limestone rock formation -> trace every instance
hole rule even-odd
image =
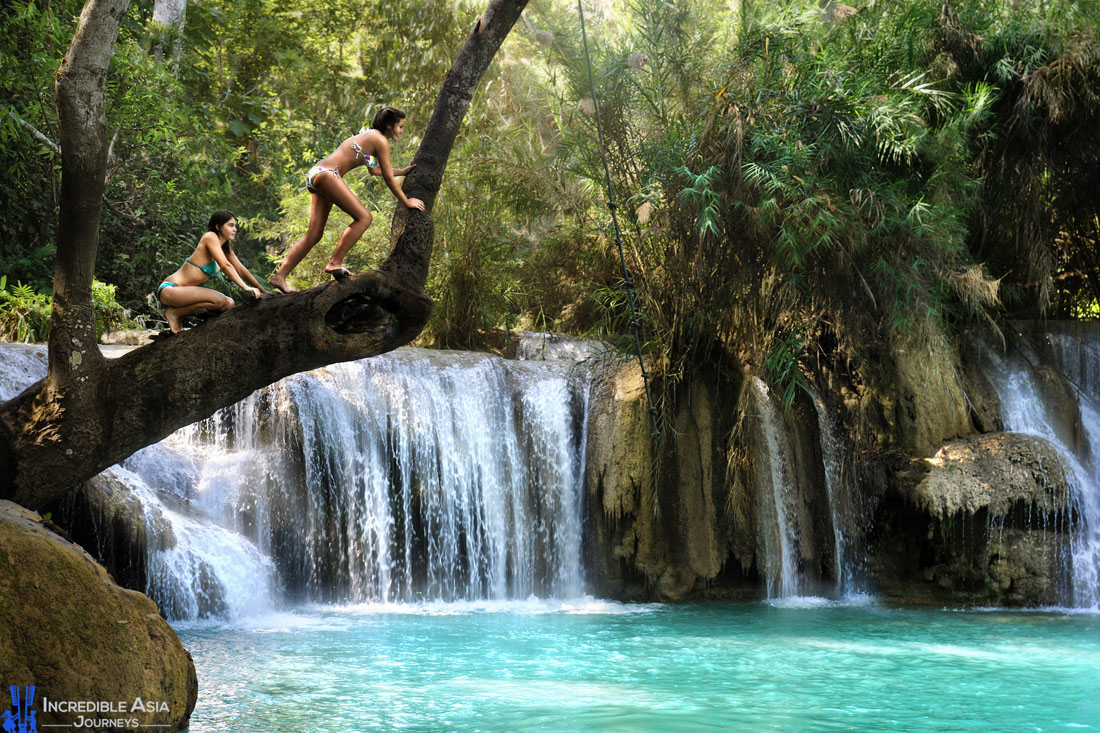
[[[125,701],[126,712],[65,712],[39,710],[37,725],[72,725],[81,715],[92,720],[113,719],[134,720],[141,726],[166,726],[168,730],[184,730],[197,700],[197,681],[194,664],[175,633],[159,614],[156,605],[143,594],[123,589],[88,554],[49,529],[38,515],[8,501],[0,501],[0,678],[10,685],[35,685],[37,701],[111,701]],[[126,726],[115,723],[89,726],[101,730],[119,729]],[[140,710],[134,701],[141,698]]]
[[[884,497],[871,541],[871,565],[877,583],[886,598],[894,602],[1032,606],[1065,603],[1067,587],[1065,558],[1076,517],[1066,468],[1058,450],[1041,437],[1011,433],[994,433],[973,436],[945,444],[930,458],[914,460],[908,471],[898,472],[896,490]]]
[[[944,441],[974,433],[962,387],[963,383],[954,352],[940,342],[921,349],[900,348],[895,351],[897,401],[895,406],[896,436],[899,446],[908,453],[918,456],[927,455]]]
[[[975,436],[945,444],[931,457],[922,460],[931,469],[916,486],[911,488],[910,500],[931,517],[940,520],[957,515],[974,515],[981,511],[996,519],[1004,518],[1017,504],[1024,504],[1045,515],[1064,510],[1068,505],[1069,493],[1066,471],[1059,453],[1049,442],[1039,437],[1012,433],[995,433]]]
[[[736,390],[719,390],[719,380],[698,380],[680,389],[672,424],[659,445],[653,441],[641,374],[636,363],[627,363],[603,371],[593,389],[586,466],[587,516],[586,548],[593,591],[618,598],[675,601],[707,597],[758,597],[760,584],[752,568],[752,534],[739,533],[726,479],[726,458],[723,447],[736,401]],[[736,557],[737,538],[748,548],[743,567]],[[654,461],[654,451],[660,451],[661,459]]]

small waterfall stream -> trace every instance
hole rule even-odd
[[[753,377],[752,386],[757,405],[766,456],[766,470],[760,471],[761,486],[758,494],[761,505],[761,520],[760,535],[764,549],[764,559],[768,598],[797,596],[802,593],[803,581],[798,552],[801,535],[798,524],[797,492],[792,454],[779,406],[775,403],[765,382],[757,377]]]
[[[813,400],[819,431],[825,486],[832,520],[836,573],[835,595],[840,598],[861,593],[859,563],[850,547],[846,532],[853,524],[853,503],[844,469],[844,449],[836,433],[834,426],[823,399],[815,394]]]
[[[147,592],[172,619],[245,616],[291,602],[398,602],[581,596],[585,590],[581,559],[581,504],[588,378],[561,354],[537,348],[530,354],[544,361],[510,361],[488,355],[403,349],[398,352],[291,376],[137,453],[107,472],[142,502],[148,524]],[[14,355],[5,346],[5,399],[45,373],[44,349],[31,347]]]
[[[800,437],[793,418],[789,418],[764,381],[754,376],[751,385],[757,411],[761,453],[758,466],[759,536],[768,599],[781,599],[825,593],[838,599],[862,596],[862,573],[856,551],[846,533],[859,522],[844,471],[845,449],[835,430],[823,400],[816,396],[812,399],[817,431],[808,430]],[[799,437],[818,440],[820,466],[805,465],[806,461],[818,461],[816,454],[800,453],[796,445]],[[826,578],[830,567],[835,568],[835,579]],[[822,531],[829,524],[831,533],[813,530],[818,523]]]
[[[1073,607],[1089,609],[1100,609],[1100,471],[1095,458],[1100,452],[1100,414],[1096,407],[1096,397],[1079,390],[1076,397],[1082,423],[1078,426],[1068,424],[1066,410],[1061,410],[1048,399],[1044,399],[1043,379],[1033,357],[1014,351],[1004,358],[987,350],[984,355],[991,366],[990,373],[1001,404],[1001,414],[1006,430],[1040,436],[1056,446],[1065,458],[1072,484],[1072,513],[1078,517],[1078,525],[1070,539],[1071,555],[1069,559]],[[1096,373],[1097,364],[1086,365],[1083,371]],[[1062,344],[1062,352],[1075,351]]]

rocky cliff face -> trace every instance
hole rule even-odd
[[[1069,538],[1080,523],[1060,450],[1042,438],[1002,432],[1001,404],[977,349],[964,347],[960,356],[943,346],[917,351],[895,349],[882,365],[855,376],[822,370],[816,380],[822,391],[817,403],[801,393],[787,411],[752,387],[763,382],[747,374],[737,378],[709,374],[679,389],[673,427],[658,446],[651,441],[641,379],[636,365],[619,366],[602,375],[593,394],[588,452],[588,554],[596,592],[619,597],[670,600],[696,598],[823,594],[850,591],[841,579],[860,574],[859,589],[899,602],[1031,606],[1067,602]],[[1052,408],[1052,428],[1060,442],[1088,455],[1075,394],[1056,369],[1039,368],[1036,389]],[[835,456],[825,456],[824,420],[837,425]]]
[[[636,364],[617,365],[601,373],[594,386],[590,417],[586,486],[588,507],[586,549],[594,592],[615,597],[672,600],[708,595],[708,586],[725,571],[744,578],[746,569],[729,561],[736,552],[739,519],[730,511],[725,479],[727,462],[721,448],[723,427],[729,428],[730,400],[715,389],[714,382],[697,381],[684,393],[676,410],[674,428],[661,437],[671,445],[653,441],[642,379]],[[751,576],[752,553],[748,555]]]
[[[37,725],[72,725],[80,716],[97,721],[121,719],[136,721],[135,725],[185,729],[197,698],[197,682],[194,664],[175,633],[158,613],[156,605],[143,594],[123,589],[87,553],[47,528],[38,515],[6,501],[0,501],[0,679],[11,685],[35,685],[37,698],[55,701],[115,701],[126,701],[126,712],[63,712],[38,709]],[[102,722],[85,727],[100,730],[121,729],[129,725]],[[141,697],[140,710],[134,703]]]
[[[696,598],[756,599],[765,594],[767,586],[780,582],[781,569],[771,561],[776,548],[785,541],[777,514],[794,527],[792,557],[807,591],[835,575],[832,528],[821,470],[822,462],[812,405],[803,399],[785,416],[754,398],[752,379],[734,381],[716,374],[690,383],[677,394],[672,425],[657,444],[652,440],[642,380],[637,365],[624,364],[605,371],[594,385],[590,416],[586,481],[587,517],[586,549],[593,592],[621,598],[679,601]],[[777,508],[773,481],[793,485],[792,500]],[[765,422],[776,418],[771,443],[765,433]],[[773,465],[782,465],[783,476],[773,476]]]

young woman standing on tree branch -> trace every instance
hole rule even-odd
[[[342,264],[344,257],[371,224],[373,217],[344,181],[342,176],[362,165],[367,165],[371,175],[382,175],[387,185],[402,205],[423,211],[426,205],[419,199],[406,197],[394,177],[409,174],[415,164],[396,170],[391,167],[389,140],[398,138],[403,132],[405,112],[393,107],[384,107],[375,115],[370,128],[344,141],[333,154],[316,164],[306,176],[306,187],[311,193],[311,208],[307,232],[288,251],[280,269],[267,280],[272,287],[284,293],[294,292],[288,286],[286,278],[322,237],[333,204],[352,217],[353,221],[342,234],[335,251],[324,269],[339,281],[352,274]]]
[[[213,213],[209,221],[207,232],[203,234],[193,254],[187,258],[181,267],[161,283],[157,290],[158,300],[166,306],[165,315],[172,333],[177,333],[181,330],[182,318],[192,313],[202,310],[221,312],[227,311],[234,306],[234,301],[223,294],[200,285],[218,273],[220,269],[226,273],[227,277],[249,294],[257,298],[266,292],[255,277],[241,263],[232,249],[232,242],[236,236],[237,222],[234,213],[224,210],[220,210]]]

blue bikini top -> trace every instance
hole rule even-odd
[[[200,266],[192,262],[191,262],[189,258],[184,261],[186,263],[196,267],[209,277],[214,277],[219,271],[219,267],[216,261],[212,261],[208,264],[204,266]]]

